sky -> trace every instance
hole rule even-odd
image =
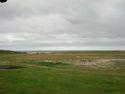
[[[13,50],[125,50],[125,0],[8,0],[8,2],[4,3],[0,3],[0,49]]]

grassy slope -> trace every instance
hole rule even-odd
[[[0,70],[0,94],[125,94],[125,69],[123,68],[119,70],[100,70],[84,69],[80,69],[71,65],[56,65],[46,64],[44,63],[40,64],[39,60],[53,60],[57,61],[77,59],[76,56],[80,56],[80,58],[84,58],[84,57],[88,58],[93,57],[107,58],[107,54],[109,59],[109,53],[100,53],[96,52],[96,54],[88,52],[90,53],[73,52],[75,53],[51,54],[40,54],[36,55],[18,54],[0,54],[0,64],[8,64],[21,65],[27,67],[25,68],[13,70]],[[110,52],[110,57],[113,58],[124,58],[125,54],[125,53],[115,52],[115,53]],[[118,62],[115,63],[118,64]]]

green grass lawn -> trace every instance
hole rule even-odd
[[[41,54],[36,55],[22,54],[18,54],[12,53],[14,54],[0,54],[0,65],[16,65],[24,67],[19,69],[5,70],[0,70],[0,94],[125,94],[125,66],[122,66],[125,62],[121,62],[115,61],[113,62],[120,68],[117,70],[112,70],[108,69],[102,70],[98,69],[80,68],[76,66],[69,64],[62,63],[62,61],[71,60],[76,54],[82,57],[84,57],[83,55],[84,53],[65,53],[64,55],[52,54],[45,55]],[[55,63],[44,61],[46,60],[55,61],[60,63]],[[112,54],[114,55],[109,57],[111,57],[120,56],[116,54]],[[70,56],[70,54],[73,56],[69,57],[67,57],[67,54]],[[123,52],[121,58],[123,58]],[[103,58],[108,56],[102,56]],[[73,60],[76,59],[76,58],[73,58]]]

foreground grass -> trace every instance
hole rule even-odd
[[[66,64],[61,63],[57,64],[53,64],[50,62],[41,62],[44,60],[49,60],[47,59],[53,60],[55,61],[60,59],[62,61],[69,60],[72,56],[76,56],[74,54],[70,57],[66,57],[65,54],[61,59],[60,55],[56,55],[52,57],[49,53],[48,57],[46,54],[43,58],[43,55],[37,55],[17,54],[3,54],[1,55],[0,56],[0,64],[3,65],[7,64],[24,66],[23,67],[25,68],[10,70],[0,70],[0,94],[125,94],[125,71],[124,66],[121,65],[125,62],[121,62],[115,61],[115,65],[121,64],[119,65],[123,67],[122,68],[118,70],[107,70],[109,69],[104,70],[81,68],[74,66]]]
[[[25,69],[12,70],[10,71],[6,70],[0,71],[0,94],[41,94],[77,94],[101,94],[124,94],[125,92],[124,87],[125,89],[125,75],[121,74],[121,75],[112,71],[108,71],[111,72],[107,74],[107,73],[95,71],[81,71],[75,70],[77,71],[71,70],[63,70],[44,68],[23,68]]]

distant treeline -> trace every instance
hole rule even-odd
[[[0,50],[0,54],[10,54],[8,53],[12,54],[15,53],[19,53],[22,54],[26,52],[23,52],[16,51],[4,50]]]

